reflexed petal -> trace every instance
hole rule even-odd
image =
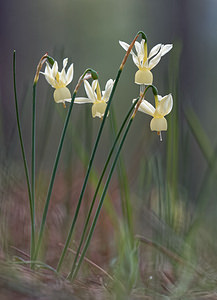
[[[135,65],[139,68],[140,64],[138,57],[134,54],[133,56],[132,54],[132,58]]]
[[[68,62],[68,58],[65,58],[63,61],[63,68],[64,70]]]
[[[142,100],[142,101],[140,105],[138,110],[149,115],[153,116],[155,112],[155,108],[147,101],[146,100]]]
[[[46,61],[45,74],[48,75],[50,77],[52,77],[52,71],[48,63]]]
[[[55,61],[52,68],[51,73],[52,71],[52,77],[55,78],[57,74],[58,70],[58,65],[57,61]]]
[[[162,99],[159,103],[156,110],[157,114],[162,115],[160,116],[164,116],[170,113],[172,109],[173,105],[173,99],[171,94],[169,94],[162,98]]]
[[[156,56],[149,61],[149,68],[150,70],[156,66],[159,62],[161,58],[161,50]]]
[[[167,53],[173,48],[173,44],[165,44],[167,45],[163,45],[161,49],[161,56],[163,56]]]
[[[92,89],[88,81],[86,80],[84,80],[84,85],[86,93],[88,97],[88,98],[94,102],[96,101],[96,98]]]
[[[91,99],[83,97],[77,97],[76,99],[75,97],[74,103],[78,104],[93,103],[93,101]]]
[[[105,102],[101,102],[99,103],[94,103],[92,107],[92,114],[93,118],[97,117],[102,118],[104,115],[106,108],[107,104]]]
[[[65,101],[70,102],[71,100],[71,94],[68,88],[66,87],[61,88],[55,89],[54,94],[54,99],[56,103],[64,103]]]
[[[122,41],[119,41],[119,43],[124,49],[125,50],[127,51],[130,45]],[[130,54],[133,55],[135,55],[136,56],[134,52],[131,50]]]
[[[141,46],[139,42],[137,41],[136,40],[134,45],[137,53],[138,56],[141,52]]]
[[[56,81],[52,78],[54,77],[51,77],[48,75],[44,73],[41,74],[44,74],[47,81],[52,87],[56,88]]]
[[[114,80],[113,79],[109,79],[106,83],[105,87],[105,91],[111,87],[109,86],[113,86],[114,82]]]
[[[149,54],[148,58],[150,58],[157,54],[160,49],[162,44],[158,44],[152,48]]]
[[[158,101],[160,102],[163,98],[161,95],[157,95]]]
[[[71,82],[73,78],[73,74],[74,70],[73,68],[73,64],[72,63],[68,70],[66,76],[66,85],[67,85]]]
[[[65,86],[66,86],[66,73],[64,67],[61,72],[59,74],[59,82],[60,86],[61,84]]]
[[[127,51],[130,45],[122,41],[119,41],[119,44],[123,47],[125,51]]]
[[[141,53],[144,54],[144,48],[145,40],[143,38],[141,41]]]
[[[153,80],[153,76],[150,70],[146,69],[142,70],[138,70],[135,75],[135,83],[138,84],[143,84],[147,85],[152,84]]]
[[[138,68],[140,64],[139,61],[139,60],[135,53],[131,50],[130,54],[132,55],[133,61]],[[127,51],[130,45],[124,42],[120,41],[119,42],[119,43],[124,49],[125,50]]]
[[[92,90],[95,91],[97,87],[98,80],[93,80],[92,85]]]
[[[114,81],[111,79],[109,79],[106,84],[104,93],[103,94],[103,99],[107,102],[111,93],[111,91],[113,87]]]
[[[164,117],[162,118],[153,118],[150,123],[150,127],[152,131],[158,131],[158,132],[162,131],[166,131],[167,129],[167,121]]]

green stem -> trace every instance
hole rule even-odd
[[[29,202],[30,209],[31,227],[31,255],[33,249],[35,232],[34,221],[34,212],[31,194],[31,189],[29,177],[28,168],[25,152],[24,145],[23,141],[21,128],[20,121],[18,103],[17,99],[16,80],[16,51],[14,51],[13,56],[13,77],[14,89],[14,93],[16,116],[18,131],[21,148],[22,155],[24,166],[25,173],[27,185]]]
[[[35,252],[34,259],[35,260],[36,260],[38,255],[42,240],[48,209],[51,196],[54,182],[58,165],[63,145],[64,140],[65,138],[66,132],[70,118],[71,113],[76,95],[79,88],[83,80],[86,73],[91,72],[91,73],[93,77],[92,69],[87,69],[83,74],[79,80],[79,81],[74,91],[68,112],[65,121],[57,152],[51,177],[46,200],[42,217],[42,220],[40,228],[38,240]]]
[[[90,218],[96,199],[96,198],[102,182],[102,180],[106,171],[112,155],[122,132],[127,121],[134,108],[136,103],[134,103],[130,108],[121,126],[110,151],[107,159],[105,164],[101,175],[97,185],[96,190],[94,194],[90,209],[86,220],[82,234],[81,240],[75,256],[72,268],[72,272],[73,272],[75,267],[80,253],[81,247],[83,243],[87,229]],[[137,101],[137,103],[139,99],[138,97]]]
[[[117,84],[122,70],[119,70],[109,99],[100,128],[98,134],[92,153],[89,162],[87,171],[82,188],[79,198],[75,213],[67,238],[65,245],[63,250],[57,267],[57,271],[59,272],[62,265],[62,263],[68,248],[73,232],[78,216],[83,198],[84,193],[86,189],[87,183],[91,169],[95,155],[98,145],[102,132],[105,122],[108,112],[109,107]]]
[[[64,248],[61,255],[60,260],[58,264],[57,269],[59,271],[61,267],[64,258],[71,239],[74,229],[78,216],[83,198],[84,192],[85,192],[89,176],[92,166],[94,158],[96,153],[103,129],[111,103],[114,94],[121,74],[122,72],[127,59],[134,44],[140,33],[144,39],[145,34],[144,33],[140,31],[135,37],[130,46],[121,64],[116,77],[107,105],[98,134],[96,140],[90,159],[87,171],[82,188],[79,198],[75,213],[67,238]]]
[[[121,193],[121,200],[122,212],[124,220],[125,225],[127,226],[127,230],[130,235],[130,239],[132,244],[133,242],[133,226],[131,209],[131,205],[129,195],[128,181],[126,171],[122,157],[120,156],[119,160],[118,169],[118,175]],[[117,132],[117,127],[116,120],[114,112],[113,112],[110,119],[113,132],[114,136]],[[142,92],[143,94],[144,90],[144,88]]]
[[[33,93],[32,112],[32,159],[31,178],[32,182],[31,183],[32,191],[31,189],[32,202],[33,220],[34,236],[32,237],[31,250],[31,254],[30,256],[32,261],[35,249],[35,148],[36,130],[36,82],[34,82],[33,87]]]
[[[96,225],[97,220],[99,216],[105,196],[114,170],[121,150],[129,130],[136,113],[140,104],[148,89],[151,87],[154,94],[158,92],[157,91],[156,88],[152,85],[148,85],[150,86],[147,86],[140,98],[136,99],[136,100],[131,107],[122,125],[116,138],[118,141],[119,135],[120,135],[127,120],[131,111],[135,106],[135,110],[128,124],[124,134],[121,141],[114,160],[112,165],[105,185],[98,205],[96,213],[89,232],[81,254],[77,265],[74,261],[72,269],[68,277],[70,279],[74,279],[76,276],[78,272],[87,250],[92,236]],[[117,141],[115,140],[114,144],[112,148],[116,145]],[[78,249],[77,254],[78,255],[80,250],[81,249]]]
[[[81,264],[83,260],[87,250],[94,231],[103,203],[109,184],[116,165],[119,155],[127,135],[132,123],[133,119],[134,118],[131,118],[128,124],[122,139],[120,145],[118,149],[110,171],[108,177],[98,206],[89,232],[87,238],[86,243],[85,241],[84,247],[81,253],[80,259],[79,260],[77,265],[76,263],[76,268],[69,273],[68,279],[70,279],[74,280],[80,268]]]

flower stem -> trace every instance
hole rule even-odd
[[[87,239],[85,243],[79,260],[77,264],[75,266],[73,263],[74,268],[73,268],[68,276],[68,279],[70,279],[74,280],[80,268],[81,264],[83,260],[87,250],[94,231],[103,203],[109,184],[116,165],[119,155],[131,125],[134,118],[131,117],[124,134],[112,165],[101,197],[92,223],[90,230],[88,234]]]
[[[135,102],[130,108],[130,109],[127,114],[116,137],[108,156],[101,175],[96,188],[88,215],[86,219],[86,220],[82,234],[81,240],[76,253],[76,256],[75,256],[72,268],[72,272],[74,271],[79,255],[81,248],[82,244],[84,240],[88,225],[96,199],[96,198],[102,182],[102,180],[106,171],[111,158],[117,143],[123,130],[126,123],[128,119],[134,108],[135,104]],[[138,97],[137,102],[139,99]]]
[[[17,125],[19,137],[21,148],[22,155],[24,166],[25,173],[27,185],[29,202],[30,209],[31,229],[31,249],[30,251],[31,255],[33,254],[35,241],[34,239],[35,235],[35,231],[34,214],[34,206],[32,202],[31,189],[29,175],[27,162],[25,152],[20,122],[19,111],[17,98],[16,81],[16,51],[14,51],[13,56],[13,73],[14,93],[15,105],[16,115]]]
[[[131,241],[133,244],[133,228],[132,215],[131,210],[132,212],[132,207],[130,202],[129,191],[129,186],[126,171],[123,159],[120,155],[119,159],[118,168],[118,175],[120,188],[121,194],[121,204],[122,212],[124,223],[125,226]],[[114,137],[117,133],[117,127],[115,115],[114,110],[111,114],[111,125]]]
[[[71,113],[76,95],[78,90],[80,86],[83,81],[85,75],[90,71],[92,75],[92,69],[87,69],[80,78],[75,88],[67,115],[65,121],[57,152],[55,160],[51,177],[50,182],[48,189],[47,196],[45,204],[40,228],[38,240],[34,256],[34,260],[36,260],[38,255],[42,240],[48,209],[51,196],[54,182],[58,165],[63,145],[64,140],[65,138],[66,132],[70,118]]]
[[[85,192],[89,176],[98,146],[106,119],[116,88],[123,69],[131,50],[132,50],[134,44],[139,35],[140,34],[144,35],[144,33],[143,32],[139,32],[135,37],[128,49],[121,64],[116,77],[107,105],[99,130],[89,162],[88,167],[84,181],[76,209],[70,229],[66,240],[65,245],[63,250],[57,267],[57,271],[59,272],[68,247],[73,233],[74,229],[78,216],[83,198],[84,192]]]
[[[80,268],[82,262],[84,258],[94,231],[97,222],[103,203],[108,187],[112,176],[117,162],[122,148],[127,135],[135,116],[136,111],[138,110],[138,106],[145,95],[145,94],[150,87],[152,87],[153,92],[155,92],[155,87],[151,85],[148,85],[139,99],[138,97],[131,107],[125,119],[124,120],[116,138],[113,145],[112,150],[111,149],[112,153],[113,151],[120,135],[129,116],[135,106],[135,110],[128,123],[128,124],[121,141],[111,168],[105,185],[98,205],[93,221],[91,226],[85,243],[79,259],[78,263],[74,261],[71,271],[68,276],[68,279],[70,279],[74,280]],[[107,161],[105,165],[107,168],[107,165],[110,159],[111,152],[110,152]],[[80,249],[81,243],[80,243],[78,251],[76,257],[78,257]],[[104,169],[103,172],[101,176],[104,175],[105,171]],[[82,235],[83,237],[84,232],[84,230]],[[93,197],[93,201],[95,201],[94,199]]]
[[[33,87],[33,93],[32,112],[32,156],[31,179],[31,188],[32,206],[33,218],[33,222],[34,232],[35,230],[35,148],[36,130],[36,82],[34,82]],[[32,261],[33,257],[35,249],[35,232],[34,235],[32,238],[31,254],[30,255]]]

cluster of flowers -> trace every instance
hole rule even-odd
[[[152,85],[153,81],[153,75],[151,71],[159,62],[163,56],[171,50],[173,46],[172,44],[158,44],[154,47],[153,47],[148,56],[147,43],[143,38],[140,43],[136,41],[134,45],[136,50],[137,55],[131,50],[130,55],[131,53],[133,61],[139,70],[135,73],[135,83],[140,85],[140,91],[143,91],[147,85]],[[58,65],[56,60],[51,68],[48,63],[47,63],[43,74],[50,85],[55,88],[54,97],[55,102],[62,103],[65,107],[65,102],[71,102],[71,94],[67,86],[73,80],[73,64],[70,65],[67,72],[65,70],[68,60],[66,57],[63,61],[63,67],[61,72],[58,71]],[[167,121],[164,117],[172,111],[173,101],[172,94],[170,94],[163,97],[159,95],[155,95],[155,107],[146,100],[142,100],[138,110],[151,116],[152,118],[150,125],[151,130],[160,133],[167,130]],[[105,86],[105,90],[101,92],[98,80],[94,80],[91,86],[87,80],[84,80],[84,86],[87,96],[88,97],[79,97],[75,98],[74,103],[81,104],[88,103],[92,103],[92,116],[102,118],[104,115],[106,108],[114,82],[114,80],[109,79]],[[119,41],[120,45],[127,51],[130,46],[126,42]]]

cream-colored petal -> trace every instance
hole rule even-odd
[[[112,88],[113,88],[114,82],[112,79],[109,79],[106,84],[105,89],[105,91],[103,93],[103,97],[104,101],[105,101],[107,102],[110,96]]]
[[[139,42],[137,41],[136,40],[134,45],[137,53],[138,56],[141,52],[141,46]]]
[[[163,44],[158,44],[152,48],[150,52],[148,57],[149,59],[155,55],[157,54],[160,49],[162,45]]]
[[[52,71],[52,77],[55,78],[57,74],[58,70],[58,65],[57,61],[55,61],[52,67],[51,73]]]
[[[163,98],[161,95],[157,95],[158,101],[160,102]]]
[[[74,101],[74,103],[78,104],[93,103],[93,101],[91,99],[83,97],[76,97]]]
[[[119,41],[119,44],[123,47],[125,51],[127,51],[130,45],[122,41]],[[131,55],[136,56],[136,55],[133,51],[132,49],[130,52]]]
[[[140,64],[138,57],[134,54],[133,56],[132,54],[132,58],[135,65],[139,68]]]
[[[93,118],[97,117],[102,118],[104,115],[106,108],[107,104],[105,102],[101,102],[99,103],[94,103],[92,107],[92,114]]]
[[[95,91],[97,87],[98,81],[99,80],[93,80],[92,83],[92,90]]]
[[[130,54],[132,55],[133,62],[135,63],[138,68],[140,64],[139,61],[139,60],[136,54],[131,50]],[[130,45],[124,42],[120,41],[119,42],[119,43],[124,49],[125,50],[127,51]]]
[[[143,38],[141,41],[141,52],[144,56],[144,48],[145,40]]]
[[[150,70],[146,69],[142,70],[138,70],[135,75],[135,83],[138,84],[143,84],[148,85],[152,84],[153,80],[153,75]]]
[[[149,115],[153,116],[155,112],[155,108],[146,100],[142,100],[141,104],[140,105],[138,110]]]
[[[73,64],[72,63],[68,69],[66,76],[66,85],[67,85],[71,82],[73,78],[74,72]]]
[[[150,70],[156,66],[159,62],[161,59],[161,49],[158,54],[150,60],[148,65]]]
[[[156,132],[166,131],[167,129],[167,121],[164,117],[162,118],[153,118],[150,123],[150,127],[152,131],[158,131]]]
[[[56,103],[65,103],[65,101],[70,102],[71,100],[71,94],[68,88],[66,87],[61,88],[55,89],[54,94],[54,99]]]
[[[86,80],[84,80],[84,85],[86,93],[89,99],[90,99],[94,102],[97,100],[91,87],[88,81]]]
[[[163,45],[161,49],[161,56],[163,56],[167,53],[173,48],[173,44],[165,44],[167,45]]]
[[[111,87],[112,85],[113,87],[114,81],[113,79],[109,79],[106,83],[105,87],[105,91]]]
[[[171,94],[164,96],[159,103],[156,109],[156,113],[162,116],[164,116],[170,113],[172,109],[173,105],[173,99]]]
[[[64,70],[68,62],[68,58],[65,58],[63,61],[63,68]]]
[[[52,71],[48,63],[46,61],[45,74],[49,76],[50,77],[54,77],[52,75]]]
[[[125,42],[121,41],[119,41],[119,43],[121,46],[121,48],[122,46],[124,50],[127,51],[130,45]],[[133,52],[132,49],[131,52]]]
[[[61,72],[59,74],[59,84],[62,85],[66,86],[66,73],[64,67]]]
[[[48,76],[50,75],[44,74],[47,81],[52,87],[56,88],[56,82],[53,78],[53,77]]]

